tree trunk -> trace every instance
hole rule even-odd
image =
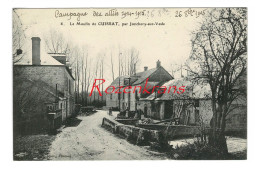
[[[217,109],[216,108],[215,106],[211,107],[215,109],[213,109],[213,117],[211,121],[211,129],[209,133],[209,144],[214,147],[218,149],[224,154],[228,154],[228,150],[225,135],[225,118],[224,114],[223,105],[219,105]]]

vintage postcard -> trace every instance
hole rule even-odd
[[[19,160],[171,160],[247,160],[247,21],[247,8],[194,8],[189,8],[43,8],[39,9],[19,8],[12,9],[13,101],[13,160]]]

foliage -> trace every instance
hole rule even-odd
[[[194,143],[182,146],[178,146],[170,151],[168,152],[168,156],[173,159],[184,160],[224,160],[229,159],[227,160],[234,159],[246,159],[246,151],[241,152],[233,154],[226,153],[222,150],[207,143],[198,141],[195,141]]]
[[[151,142],[151,149],[156,150],[162,152],[168,152],[173,148],[169,145],[168,141],[167,136],[165,133],[159,133],[158,140],[157,142]]]
[[[16,63],[20,61],[26,53],[26,51],[24,47],[26,37],[24,33],[23,26],[23,25],[20,19],[20,16],[17,14],[16,9],[13,9],[13,13],[12,28],[12,47],[13,63]]]
[[[200,29],[193,33],[192,44],[192,49],[190,58],[186,65],[187,69],[190,73],[190,77],[194,82],[202,84],[207,82],[210,86],[212,99],[212,105],[213,117],[211,123],[211,127],[212,129],[210,137],[210,143],[215,146],[221,148],[227,152],[227,149],[224,134],[226,117],[231,110],[232,103],[240,98],[246,99],[246,82],[247,59],[247,12],[246,8],[224,8],[220,9],[214,9],[208,13],[208,15],[202,23]]]

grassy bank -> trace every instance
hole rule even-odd
[[[184,146],[177,147],[172,149],[167,153],[168,155],[171,159],[184,160],[246,160],[247,158],[247,150],[225,154],[223,153],[219,150],[207,144],[196,143],[195,141],[195,143],[186,145]]]
[[[16,160],[44,160],[48,159],[47,155],[48,157],[49,148],[52,142],[55,138],[55,135],[27,135],[29,136],[24,136],[15,138],[14,140],[14,144],[13,159]]]

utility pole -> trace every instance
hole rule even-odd
[[[130,100],[131,96],[129,92],[128,94],[128,111],[130,111],[130,103],[131,105]],[[131,78],[129,76],[128,81],[128,86],[130,86],[130,80]]]
[[[118,56],[119,60],[119,89],[120,87],[120,57],[122,53],[119,53],[119,58]],[[118,94],[119,106],[119,113],[120,111],[120,90]]]
[[[120,53],[118,58],[119,60],[119,89],[120,87]],[[120,91],[118,94],[119,108],[119,113],[120,111]]]
[[[101,103],[103,103],[103,82],[102,85],[102,94]],[[102,80],[103,78],[103,58],[102,60]],[[105,59],[105,54],[104,57]]]

